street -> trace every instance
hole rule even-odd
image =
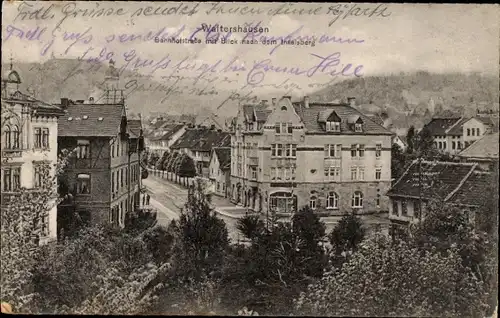
[[[182,208],[187,198],[187,189],[181,187],[181,186],[152,175],[150,174],[147,179],[143,179],[143,184],[147,189],[151,196],[150,204],[158,210],[158,222],[160,225],[167,226],[172,219],[178,219]],[[238,230],[236,229],[237,219],[228,217],[221,214],[216,215],[225,222],[232,242],[237,242],[241,237]],[[218,203],[222,200],[214,196],[214,203]]]

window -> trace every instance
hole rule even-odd
[[[362,132],[362,124],[358,123],[356,123],[355,126],[355,132]]]
[[[292,157],[296,157],[296,149],[297,145],[291,144],[286,144],[284,145],[285,149],[285,157],[291,158]]]
[[[480,129],[478,128],[476,128],[476,135],[479,136],[480,136]]]
[[[115,153],[115,147],[114,143],[112,144],[111,145],[111,156],[113,159],[115,155],[114,151]]]
[[[13,125],[12,128],[11,135],[12,135],[11,139],[12,143],[11,148],[14,149],[20,149],[20,133],[17,125]]]
[[[325,158],[340,158],[341,156],[341,145],[339,144],[335,145],[335,144],[324,145]]]
[[[470,136],[471,134],[471,132],[469,128],[467,128],[467,136]]]
[[[351,157],[353,158],[357,157],[357,146],[358,145],[354,144],[352,145],[351,146]]]
[[[43,128],[42,131],[42,148],[46,149],[49,148],[49,129],[47,128]]]
[[[352,199],[352,207],[355,208],[362,208],[363,206],[363,194],[359,191],[357,191],[353,194]]]
[[[48,236],[49,232],[49,218],[47,214],[45,212],[41,217],[40,223],[40,227],[41,233],[39,234],[43,237],[44,237]]]
[[[394,201],[396,200],[392,201],[392,207],[393,205],[392,214],[394,215],[398,215],[399,213],[398,209],[399,209],[398,205],[398,201]]]
[[[444,142],[443,143],[443,149],[446,149],[447,148],[446,143],[447,145],[446,141]]]
[[[77,177],[77,194],[90,194],[91,189],[90,188],[90,180],[91,182],[90,175],[88,174],[78,174]]]
[[[380,206],[380,201],[381,195],[379,194],[377,194],[376,201],[376,207],[379,208]]]
[[[218,193],[220,190],[220,182],[216,182],[216,189]]]
[[[379,168],[376,168],[375,173],[375,178],[376,180],[380,180],[381,178],[381,170],[383,169]]]
[[[316,205],[317,197],[315,196],[311,196],[310,198],[309,205],[312,210],[315,210],[316,209]]]
[[[282,157],[283,155],[283,146],[282,144],[278,144],[277,147],[277,157]]]
[[[11,149],[12,147],[11,129],[11,128],[8,124],[5,128],[4,135],[4,144],[6,149]]]
[[[21,170],[20,166],[15,168],[9,168],[3,169],[3,191],[8,192],[16,191],[19,190],[21,184],[20,181]]]
[[[338,209],[338,195],[334,192],[329,192],[327,198],[327,205],[326,203],[327,209]]]
[[[364,171],[365,171],[364,167],[358,167],[358,176],[359,180],[364,180]]]
[[[376,158],[380,158],[381,157],[382,145],[380,144],[376,144],[376,150],[375,154]]]
[[[414,214],[415,218],[419,219],[420,217],[421,208],[421,204],[419,200],[415,200],[414,203]]]
[[[84,158],[90,158],[90,142],[87,140],[78,140],[77,143],[77,158],[83,159]]]
[[[455,141],[452,141],[452,148],[453,150],[456,149],[456,145]]]
[[[116,206],[112,208],[110,212],[110,223],[115,224],[115,226],[118,222],[118,207]]]
[[[359,145],[358,146],[358,153],[359,157],[364,157],[365,149],[365,145],[363,144]]]
[[[277,167],[277,180],[283,180],[283,168],[281,167]]]
[[[292,154],[291,157],[296,157],[297,145],[293,144],[291,145],[290,145],[292,150]]]
[[[402,214],[403,216],[407,216],[408,214],[407,203],[404,199],[402,202]]]
[[[326,167],[325,170],[325,176],[327,180],[332,181],[340,181],[340,167]]]
[[[43,170],[41,166],[35,166],[34,169],[34,187],[37,188],[41,187],[44,181]]]
[[[474,136],[475,136],[475,130],[473,127],[471,130],[471,135]]]
[[[126,180],[125,185],[128,185],[129,183],[129,168],[127,167],[125,168],[125,172]]]
[[[271,167],[271,172],[270,174],[271,180],[275,180],[276,178],[276,169],[275,167]]]
[[[120,171],[120,187],[122,187],[123,189],[124,183],[124,170],[123,167]]]
[[[462,149],[462,145],[460,141],[457,141],[457,149]]]
[[[293,132],[293,127],[291,123],[288,123],[287,129],[287,133],[290,134],[294,133]]]
[[[327,131],[340,132],[340,122],[331,121],[327,121],[326,124],[326,129]]]
[[[120,188],[119,189],[120,179],[120,175],[119,171],[116,171],[116,192],[118,192]]]
[[[357,180],[357,167],[351,167],[351,180]]]
[[[285,213],[289,213],[296,210],[296,195],[292,195],[291,193],[285,192],[277,192],[271,194],[269,200],[269,205],[270,211],[277,212]]]
[[[111,188],[111,192],[114,193],[115,191],[115,173],[113,170],[111,179],[112,181]]]
[[[41,128],[35,128],[34,131],[35,131],[34,136],[34,147],[37,148],[42,148],[42,137]]]
[[[116,147],[116,156],[119,157],[120,155],[120,142],[119,140],[115,141],[117,142]]]
[[[286,111],[287,109],[287,107],[286,106],[282,106],[281,109],[281,111]]]
[[[249,169],[251,169],[251,178],[255,180],[257,179],[257,168],[254,166],[253,166]]]

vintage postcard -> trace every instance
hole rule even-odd
[[[496,317],[498,276],[499,5],[482,4],[301,3],[217,2],[8,1],[2,3],[1,177],[1,313],[213,315]]]

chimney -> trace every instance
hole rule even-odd
[[[309,103],[310,101],[309,96],[304,96],[304,106],[305,108],[309,108]]]
[[[355,97],[348,97],[347,100],[348,104],[352,107],[355,107],[356,106]]]
[[[210,126],[210,130],[215,130],[215,124],[213,124]]]
[[[277,102],[277,98],[272,98],[272,105],[275,106]]]
[[[93,103],[94,101],[94,97],[89,97],[89,103]]]
[[[61,108],[63,109],[67,109],[69,105],[69,99],[67,98],[61,98]]]

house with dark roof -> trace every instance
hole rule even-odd
[[[170,147],[183,135],[188,125],[181,123],[164,123],[149,134],[148,141],[148,151],[157,153],[161,157],[165,151],[171,151]]]
[[[106,95],[119,98],[108,98],[106,103],[94,103],[93,98],[87,102],[82,100],[74,101],[62,97],[60,106],[65,112],[60,121],[57,140],[59,149],[75,149],[76,153],[70,160],[61,179],[60,190],[61,194],[68,194],[71,199],[63,201],[58,207],[58,213],[59,219],[63,220],[61,227],[66,221],[68,216],[77,213],[84,219],[91,223],[109,222],[118,226],[124,227],[127,214],[136,211],[140,204],[141,179],[144,176],[140,165],[140,156],[144,148],[144,142],[142,134],[142,126],[140,120],[128,120],[124,100],[120,90],[116,89],[117,79],[113,78]],[[119,76],[114,70],[114,66],[110,65],[111,71],[107,73],[107,78]]]
[[[231,183],[230,196],[233,202],[262,213],[274,212],[288,214],[306,205],[318,213],[329,215],[340,215],[350,213],[380,213],[388,210],[388,198],[382,195],[390,188],[391,176],[391,132],[356,109],[355,100],[351,98],[347,103],[334,103],[312,102],[307,96],[301,101],[293,103],[288,95],[279,99],[273,98],[271,102],[263,101],[259,104],[241,106],[234,124],[231,139]]]
[[[230,181],[231,159],[231,147],[214,147],[211,153],[209,167],[209,178],[213,184],[213,188],[215,189],[214,193],[220,196],[227,197]]]
[[[12,64],[4,73],[1,80],[1,134],[2,138],[1,145],[1,208],[3,209],[12,197],[18,194],[21,188],[35,189],[43,185],[43,176],[39,169],[48,163],[52,167],[58,162],[58,154],[57,135],[59,118],[64,115],[64,111],[55,105],[44,102],[20,91],[20,85],[22,81],[20,74],[14,69]],[[36,239],[41,244],[57,239],[57,208],[54,206],[42,217],[40,231]],[[55,168],[50,172],[55,175]]]
[[[185,153],[193,159],[195,163],[198,175],[209,177],[209,168],[211,152],[214,147],[228,147],[230,144],[230,134],[219,129],[216,129],[214,124],[210,128],[203,126],[199,126],[187,128],[180,138],[174,143],[170,147],[172,151],[176,151],[181,153]]]
[[[498,130],[498,124],[495,124],[496,119],[489,117],[480,115],[472,117],[460,117],[456,116],[452,117],[438,117],[434,118],[427,124],[425,126],[433,137],[435,147],[440,151],[455,155],[486,134],[491,134]]]
[[[499,134],[497,131],[496,133],[484,135],[481,139],[478,140],[473,143],[467,148],[458,154],[459,157],[465,161],[469,162],[473,162],[477,163],[479,167],[483,170],[488,171],[492,171],[496,165],[498,168],[499,152]]]
[[[492,182],[494,178],[492,173],[479,170],[477,163],[464,163],[415,160],[406,171],[387,193],[391,203],[389,207],[389,218],[393,224],[406,225],[420,221],[425,215],[427,204],[432,201],[442,202],[471,208],[472,212],[483,206],[491,194],[490,190],[497,191],[491,188],[493,183],[497,188],[498,182]]]

